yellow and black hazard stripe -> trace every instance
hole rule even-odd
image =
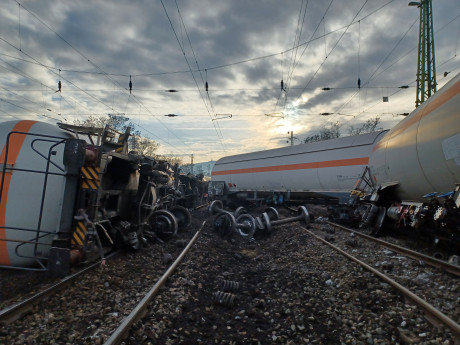
[[[84,222],[79,221],[76,225],[72,236],[71,243],[72,245],[77,246],[83,246],[87,230],[87,228],[84,223]]]
[[[99,168],[95,167],[87,167],[83,166],[81,169],[81,173],[82,181],[81,188],[84,189],[98,189],[100,184],[99,174],[100,170]]]

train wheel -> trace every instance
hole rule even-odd
[[[234,217],[237,218],[241,215],[243,214],[247,214],[247,210],[242,206],[239,206],[234,212]]]
[[[232,233],[236,231],[236,221],[234,216],[230,212],[224,211],[219,214],[216,217],[214,221],[214,229],[217,233],[217,234],[223,238],[225,238],[229,237]]]
[[[240,214],[236,220],[236,222],[238,225],[238,230],[239,234],[243,237],[247,237],[252,238],[256,230],[256,222],[253,216],[249,214]]]
[[[166,210],[159,210],[154,212],[149,222],[151,226],[157,235],[162,238],[170,238],[176,235],[178,230],[178,224],[174,214]]]
[[[379,207],[379,209],[377,219],[373,226],[370,229],[370,235],[376,237],[380,235],[382,231],[382,226],[385,219],[386,213],[386,208],[384,207]]]
[[[220,200],[213,200],[210,205],[208,210],[210,215],[215,215],[222,211],[223,209],[223,202]]]
[[[268,215],[266,212],[264,212],[261,217],[261,222],[263,230],[264,228],[265,233],[269,235],[270,237],[272,229],[269,216]]]
[[[279,217],[280,219],[279,213],[276,208],[272,207],[269,207],[264,210],[264,211],[268,216],[270,220],[279,220]]]
[[[191,215],[188,209],[184,207],[179,205],[175,205],[170,208],[169,211],[173,214],[177,221],[178,229],[180,231],[182,231],[189,227],[191,223]]]

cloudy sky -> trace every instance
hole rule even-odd
[[[348,134],[351,126],[358,127],[367,120],[379,117],[381,127],[389,128],[404,118],[400,114],[414,110],[419,10],[400,0],[264,0],[204,0],[94,1],[2,0],[0,15],[0,120],[5,121],[17,118],[35,119],[52,123],[82,120],[89,116],[105,116],[109,114],[125,114],[145,136],[160,143],[160,153],[183,157],[185,163],[193,153],[195,162],[214,160],[227,155],[278,147],[288,145],[288,131],[294,131],[294,143],[338,122],[343,136]],[[433,0],[433,13],[438,89],[460,71],[460,8],[456,0]],[[61,92],[57,92],[59,79],[62,84]],[[132,82],[131,94],[129,90],[130,77]],[[361,78],[361,88],[356,87]]]

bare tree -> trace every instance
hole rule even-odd
[[[105,127],[106,124],[109,124],[109,120],[110,120],[108,116],[95,116],[91,115],[83,121],[78,119],[74,119],[74,125],[83,126],[88,127],[101,128]]]
[[[134,124],[128,122],[130,118],[120,115],[115,115],[109,114],[106,116],[95,116],[91,115],[83,121],[76,119],[74,122],[75,125],[99,128],[103,128],[107,125],[114,129],[118,131],[125,131],[129,127],[131,127],[131,130],[134,131]]]
[[[155,153],[159,146],[159,144],[155,141],[151,139],[145,137],[139,136],[133,136],[131,137],[132,141],[132,146],[134,150],[135,151],[139,154],[145,156],[154,157]]]
[[[159,147],[159,143],[151,139],[142,136],[140,131],[136,129],[134,124],[130,122],[128,117],[121,115],[115,115],[109,114],[106,116],[90,116],[83,121],[77,119],[74,122],[75,125],[99,128],[103,128],[107,125],[120,132],[124,132],[129,126],[130,130],[130,136],[128,140],[129,149],[136,152],[141,155],[154,157],[156,151]]]
[[[384,128],[380,127],[377,127],[380,122],[380,119],[377,115],[375,118],[367,120],[366,122],[359,127],[355,128],[353,125],[349,126],[348,132],[350,136],[352,136],[367,133],[371,133],[378,130],[382,130]]]
[[[337,138],[341,136],[340,130],[341,124],[338,122],[331,124],[327,127],[322,128],[319,133],[311,136],[306,137],[303,141],[303,143],[308,143],[320,141]],[[368,120],[364,123],[357,127],[351,125],[348,129],[348,135],[351,136],[359,135],[360,134],[371,133],[375,131],[382,130],[383,128],[378,126],[380,122],[380,119],[377,115],[376,117]]]
[[[339,138],[341,134],[340,131],[340,123],[338,122],[334,122],[336,123],[331,124],[327,127],[325,127],[321,129],[319,134],[316,134],[305,138],[303,142],[308,143],[326,140],[330,139]]]
[[[170,155],[156,155],[153,157],[157,160],[162,160],[166,161],[171,165],[176,165],[174,164],[182,165],[183,163],[183,162],[182,158],[176,156]]]

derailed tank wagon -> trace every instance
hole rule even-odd
[[[59,274],[66,274],[71,263],[98,257],[103,258],[106,253],[116,247],[123,247],[130,250],[137,250],[150,237],[172,237],[181,225],[185,227],[190,220],[188,209],[174,205],[180,195],[174,188],[174,179],[170,171],[164,168],[163,163],[128,152],[129,129],[122,134],[109,128],[94,128],[60,124],[60,128],[41,122],[24,120],[0,123],[0,141],[3,145],[0,161],[2,165],[0,192],[0,267],[55,271]]]
[[[342,206],[331,209],[333,218],[354,220],[363,228],[376,235],[380,232],[384,222],[398,228],[405,228],[411,231],[424,231],[446,239],[460,241],[460,73],[391,130],[374,133],[239,155],[224,157],[217,161],[212,172],[209,193],[212,198],[231,203],[268,200],[276,204],[296,199],[306,203],[314,199],[334,201]]]
[[[370,154],[373,147],[387,131],[383,131],[352,137],[341,138],[308,144],[304,144],[257,152],[226,157],[219,159],[214,165],[209,191],[210,196],[226,201],[247,200],[251,201],[266,200],[281,204],[285,201],[298,200],[319,199],[328,200],[332,202],[346,202],[349,198],[349,193],[363,169],[368,163]]]

